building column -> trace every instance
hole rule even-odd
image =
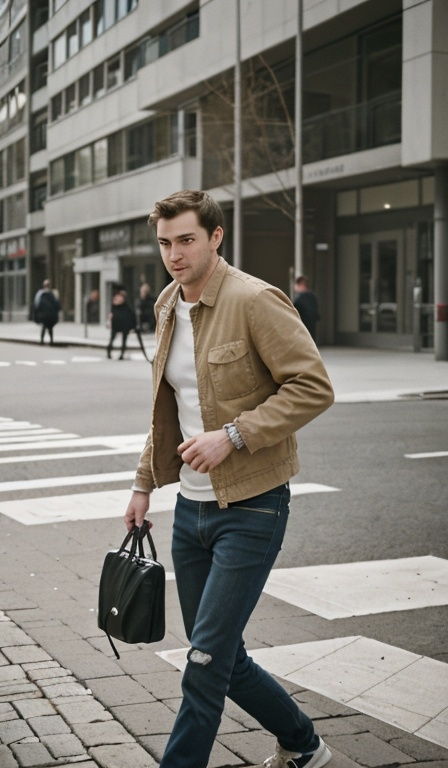
[[[434,233],[434,291],[435,311],[434,338],[435,360],[448,360],[448,166],[436,168],[435,175]]]

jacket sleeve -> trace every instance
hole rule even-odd
[[[155,484],[152,474],[151,465],[152,445],[151,434],[149,434],[147,438],[145,446],[141,454],[133,484],[133,488],[150,493],[154,490]]]
[[[248,449],[251,454],[261,448],[274,445],[308,423],[328,408],[335,400],[332,386],[316,346],[290,301],[282,292],[269,288],[259,293],[252,301],[249,311],[251,339],[259,356],[277,385],[277,389],[252,410],[244,411],[235,418],[235,422]]]

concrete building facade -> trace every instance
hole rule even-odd
[[[158,294],[167,281],[153,232],[145,225],[155,200],[186,187],[206,188],[222,203],[227,221],[223,256],[290,293],[295,271],[307,273],[321,305],[318,343],[432,349],[440,360],[448,358],[448,5],[445,0],[208,0],[0,0],[0,314],[3,321],[25,318],[34,292],[48,275],[59,292],[65,320],[84,320],[88,295],[100,291],[100,322],[107,316],[113,283],[122,282],[134,299],[143,280]],[[237,225],[235,193],[240,193],[241,253],[237,255],[233,228]],[[300,136],[300,153],[294,150]]]

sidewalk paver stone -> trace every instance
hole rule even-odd
[[[0,745],[0,765],[4,768],[19,768],[18,764],[15,758],[9,748],[5,745]]]
[[[0,739],[3,744],[7,745],[18,742],[27,737],[34,736],[33,732],[27,723],[21,719],[11,720],[6,722],[0,723]]]
[[[31,744],[13,744],[11,748],[19,763],[22,768],[38,768],[41,766],[47,766],[54,763],[52,756],[45,746],[39,742]]]
[[[94,760],[103,768],[137,768],[157,768],[157,764],[146,750],[143,749],[139,744],[133,743],[134,744],[112,745],[100,746],[90,749],[89,751]]]
[[[84,745],[91,747],[106,744],[118,744],[134,742],[134,738],[127,732],[121,723],[114,720],[104,721],[98,723],[73,723],[72,726],[75,733]]]
[[[144,687],[130,677],[126,676],[124,677],[115,677],[87,680],[86,683],[92,691],[95,696],[106,706],[116,706],[126,704],[133,704],[153,702],[157,699]]]
[[[24,645],[2,649],[3,651],[13,664],[19,664],[34,661],[40,661],[49,660],[52,658],[37,645],[22,646]]]
[[[29,719],[28,723],[33,730],[39,737],[49,735],[63,734],[70,733],[70,729],[60,715],[54,714],[52,715],[46,715]]]
[[[99,702],[92,698],[88,701],[74,704],[58,704],[58,710],[67,722],[71,724],[76,723],[85,723],[112,720],[112,715]]]
[[[87,756],[86,750],[79,739],[72,733],[61,735],[50,735],[42,737],[42,742],[56,759],[73,757],[82,755],[83,756]]]
[[[55,715],[55,709],[51,702],[44,698],[35,698],[33,699],[23,699],[14,703],[14,705],[22,717],[26,719],[48,715]]]
[[[337,747],[356,762],[368,768],[375,768],[393,764],[400,765],[408,763],[414,763],[413,758],[388,743],[369,733],[364,733],[353,735],[332,736],[330,740]]]

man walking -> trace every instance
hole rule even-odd
[[[161,763],[161,768],[206,768],[222,714],[226,695],[277,737],[276,753],[263,764],[270,768],[321,768],[331,759],[330,751],[314,730],[313,724],[287,692],[246,654],[242,635],[282,544],[289,510],[289,479],[299,471],[295,432],[331,405],[334,394],[317,349],[288,298],[280,290],[228,265],[217,253],[223,237],[223,217],[219,205],[205,192],[186,190],[157,203],[149,221],[156,227],[163,262],[173,279],[156,302],[157,348],[153,366],[153,399],[152,428],[139,463],[125,520],[128,530],[142,523],[149,508],[150,492],[156,487],[181,480],[173,530],[172,554],[185,629],[191,645],[182,682],[183,700]]]
[[[295,293],[295,297],[293,303],[299,314],[303,323],[311,335],[314,341],[316,341],[316,328],[317,322],[320,318],[317,296],[310,288],[307,276],[302,275],[297,277],[294,285]]]
[[[34,318],[36,323],[42,325],[40,339],[40,343],[44,344],[45,331],[48,330],[50,341],[50,345],[54,345],[53,328],[57,324],[60,308],[60,304],[58,299],[52,290],[50,280],[46,279],[35,295],[33,303],[34,309]]]

